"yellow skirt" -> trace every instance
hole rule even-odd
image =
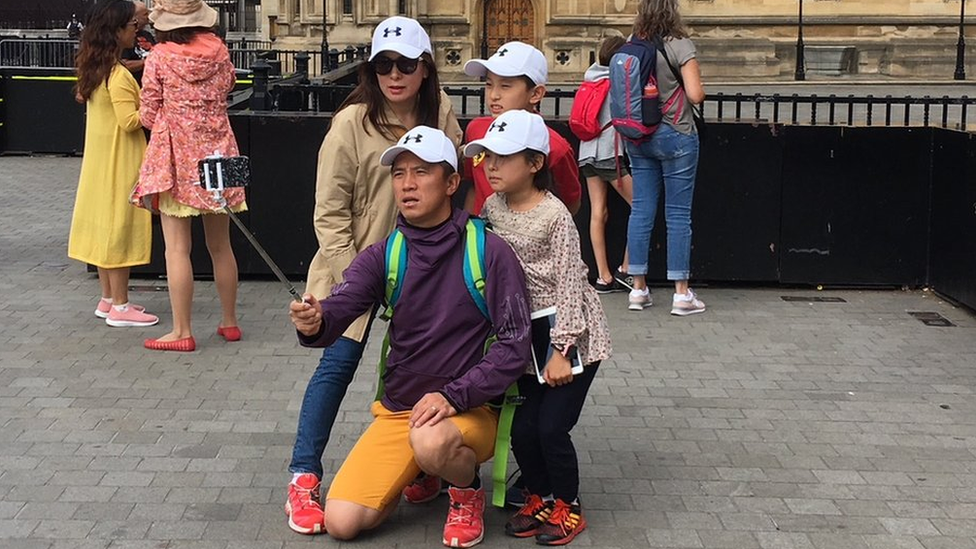
[[[208,214],[222,214],[226,213],[222,209],[211,211],[198,209],[181,203],[175,200],[169,192],[163,192],[159,194],[159,202],[158,207],[160,212],[171,217],[191,217]],[[235,213],[247,211],[247,206],[246,201],[230,208]]]

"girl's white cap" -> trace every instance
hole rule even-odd
[[[502,114],[493,121],[484,138],[471,142],[465,146],[464,153],[466,157],[474,157],[486,150],[501,155],[509,155],[528,149],[539,152],[548,156],[550,151],[550,142],[549,129],[540,115],[523,110],[511,110]]]
[[[370,61],[380,53],[386,51],[393,51],[411,59],[418,59],[425,51],[433,56],[431,42],[428,34],[416,20],[407,17],[395,16],[387,19],[380,23],[375,29],[372,37]]]
[[[382,166],[392,166],[397,156],[404,152],[411,152],[424,161],[433,164],[444,162],[449,163],[456,171],[458,167],[458,155],[454,143],[439,129],[423,126],[417,126],[410,130],[393,146],[387,149],[382,155],[380,161]]]
[[[547,83],[548,73],[548,64],[543,53],[531,45],[522,42],[514,41],[503,45],[491,56],[487,60],[479,59],[469,60],[464,67],[464,71],[467,75],[475,77],[484,77],[489,71],[499,76],[506,77],[526,76],[537,85],[543,85]]]

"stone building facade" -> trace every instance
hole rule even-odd
[[[539,47],[550,61],[552,82],[575,82],[593,60],[602,38],[611,33],[629,33],[638,0],[262,0],[263,32],[281,49],[319,49],[324,19],[329,47],[340,49],[369,42],[371,29],[384,18],[398,13],[418,19],[431,33],[437,64],[445,81],[467,81],[461,70],[464,61],[491,51],[506,40],[519,39]],[[803,0],[807,74],[859,74],[951,78],[954,66],[961,0]],[[791,74],[794,70],[799,0],[682,0],[682,13],[697,45],[706,79],[774,78]],[[976,31],[967,30],[970,46],[967,56],[967,73],[976,68]],[[976,17],[976,2],[970,9]],[[967,23],[976,18],[967,14]]]

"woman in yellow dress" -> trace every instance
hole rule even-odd
[[[87,104],[87,119],[84,154],[68,244],[68,256],[97,267],[102,296],[94,313],[112,327],[153,326],[159,319],[128,301],[129,267],[150,263],[151,250],[151,213],[130,205],[129,196],[138,177],[147,142],[139,118],[139,89],[135,80],[119,61],[122,49],[133,47],[138,24],[134,17],[134,4],[127,0],[110,0],[97,3],[82,34],[77,61],[76,99]]]

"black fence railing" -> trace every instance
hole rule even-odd
[[[54,39],[2,39],[0,43],[0,66],[13,67],[42,67],[49,68],[70,67],[74,66],[74,58],[77,51],[78,41],[74,40]]]
[[[342,50],[331,49],[323,61],[322,51],[306,51],[248,47],[242,49],[240,40],[228,44],[232,61],[237,69],[250,70],[258,59],[266,59],[271,66],[271,75],[288,75],[298,73],[301,66],[300,58],[308,55],[309,62],[308,66],[310,75],[321,75],[341,66],[359,59],[365,59],[368,54],[368,46],[349,46]]]
[[[797,125],[896,126],[935,126],[952,129],[967,130],[970,126],[969,110],[976,102],[976,97],[939,97],[847,96],[732,94],[717,93],[710,96],[703,105],[706,120],[720,122],[747,122]],[[271,111],[330,112],[335,110],[352,90],[352,86],[283,83],[269,85]],[[460,117],[479,116],[487,113],[483,87],[448,87],[444,90],[454,103],[455,111]],[[547,91],[540,108],[543,114],[554,119],[568,118],[575,93],[573,89],[556,89]]]
[[[705,104],[706,119],[719,121],[784,123],[794,125],[905,126],[930,126],[966,130],[969,124],[969,108],[976,103],[976,99],[968,96],[952,97],[873,96],[799,95],[727,94],[718,93],[709,96]]]

